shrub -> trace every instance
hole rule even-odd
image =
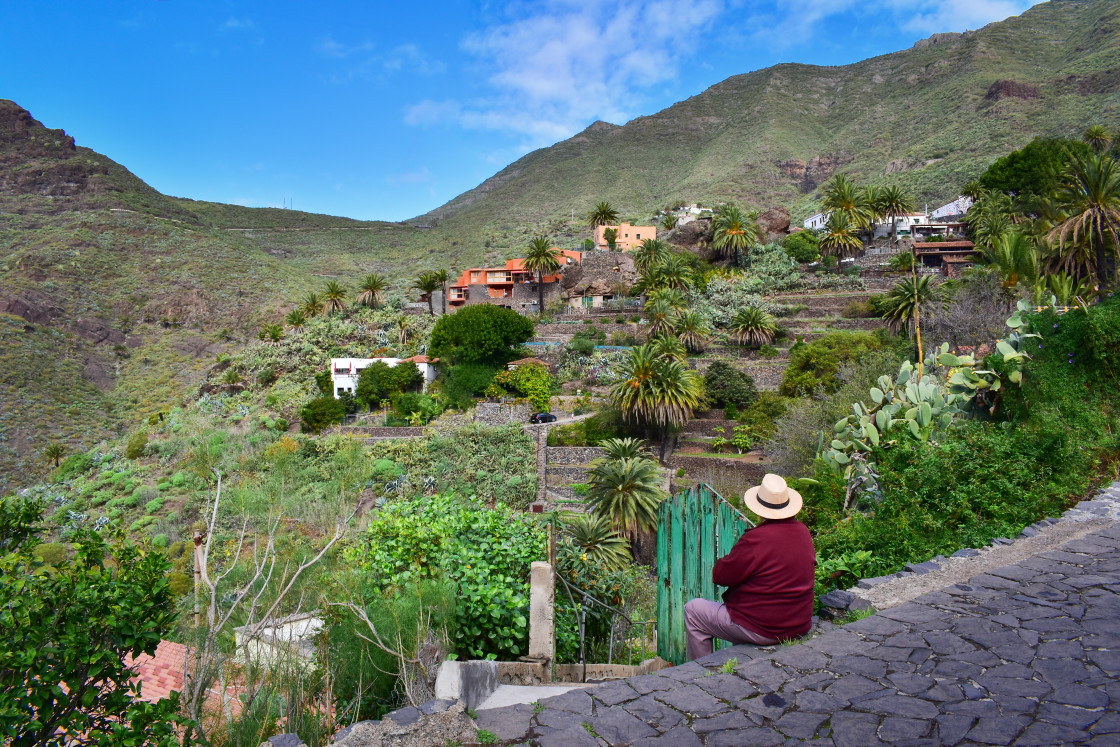
[[[482,395],[500,369],[498,366],[475,363],[466,363],[452,366],[440,380],[441,391],[451,404],[461,409],[469,405],[473,397]]]
[[[826,392],[834,392],[839,385],[836,374],[843,362],[859,360],[864,354],[883,348],[883,339],[875,334],[863,332],[833,332],[809,343],[791,347],[790,363],[785,372],[779,391],[786,396],[808,395],[818,389]]]
[[[70,479],[78,475],[86,473],[92,465],[92,456],[88,453],[73,454],[64,459],[56,472],[56,478],[61,481]]]
[[[845,318],[866,318],[875,316],[871,309],[870,304],[866,301],[859,301],[857,300],[850,303],[846,306],[842,314]]]
[[[33,549],[34,555],[41,559],[44,564],[52,566],[57,566],[68,557],[68,546],[62,543],[56,542],[46,542],[36,545]]]
[[[164,504],[163,499],[157,498],[147,502],[145,505],[145,510],[147,514],[153,514],[161,510]]]
[[[548,446],[598,446],[602,440],[630,435],[635,429],[624,422],[621,413],[614,409],[605,409],[583,420],[567,425],[551,427],[548,431]]]
[[[545,365],[519,365],[515,370],[499,372],[486,392],[487,396],[499,398],[512,393],[529,400],[534,408],[540,411],[549,411],[553,379]]]
[[[193,592],[193,578],[191,574],[182,572],[173,572],[168,575],[169,589],[173,596],[180,597]]]
[[[414,425],[426,423],[440,414],[441,408],[437,402],[430,396],[417,393],[403,393],[396,395],[393,400],[394,411],[398,416]]]
[[[816,260],[819,255],[819,242],[816,232],[803,230],[791,234],[784,239],[782,244],[789,256],[801,263],[807,263]]]
[[[182,472],[176,472],[171,476],[170,481],[173,487],[181,487],[185,484],[186,480],[186,475]]]
[[[416,363],[412,361],[400,362],[391,367],[382,361],[376,361],[361,372],[355,392],[355,398],[362,407],[369,409],[377,406],[382,399],[390,398],[396,394],[420,387],[423,382],[423,377]]]
[[[581,335],[576,335],[567,345],[568,352],[578,355],[589,356],[594,352],[595,344],[594,340],[589,337]]]
[[[441,316],[432,331],[429,346],[429,355],[448,360],[454,364],[465,363],[475,363],[502,364],[516,357],[518,346],[530,339],[533,333],[533,324],[529,319],[511,310],[487,304],[466,307],[453,314]]]
[[[591,325],[595,324],[595,319],[591,318],[586,318],[581,321],[585,325]]]
[[[264,387],[269,387],[277,380],[278,376],[275,371],[275,370],[270,367],[265,367],[258,372],[256,379],[259,386]]]
[[[152,539],[152,545],[158,548],[166,548],[169,543],[169,538],[167,534],[163,533],[158,533]]]
[[[324,396],[313,399],[302,408],[300,414],[303,431],[315,434],[319,433],[323,428],[342,422],[348,412],[346,406],[342,401],[330,396]]]
[[[389,459],[379,459],[375,462],[373,471],[375,479],[380,482],[388,482],[396,478],[400,473],[395,463]]]
[[[274,426],[276,431],[283,433],[287,431],[290,426],[290,424],[288,420],[279,416],[275,421]]]
[[[125,456],[130,459],[137,459],[143,456],[146,450],[148,442],[148,435],[146,431],[138,431],[128,439],[126,447]]]
[[[720,407],[731,405],[742,408],[747,407],[758,398],[758,391],[752,377],[744,371],[736,368],[726,361],[718,360],[710,365],[705,373],[705,384],[708,400],[713,406]]]
[[[162,492],[168,490],[172,487],[171,482],[165,479],[157,483],[157,490]]]
[[[615,322],[618,324],[623,324],[627,321],[625,316],[624,315],[620,315],[615,318]]]
[[[330,370],[317,373],[314,378],[318,390],[324,395],[334,396],[333,385],[333,380]]]
[[[639,315],[631,315],[628,320],[632,323],[637,323],[641,321],[642,317]]]

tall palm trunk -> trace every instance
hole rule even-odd
[[[916,255],[912,259],[912,282],[914,290],[914,324],[918,358],[917,362],[919,382],[923,374],[923,364],[924,358],[921,339],[920,326],[920,313],[918,295],[918,287],[916,267]]]
[[[447,315],[447,282],[443,282],[441,289],[441,299],[442,315]]]
[[[539,296],[538,315],[544,316],[544,274],[543,269],[538,271],[538,290]]]

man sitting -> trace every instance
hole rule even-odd
[[[727,587],[721,603],[700,598],[689,600],[684,610],[687,633],[687,656],[690,661],[713,652],[713,638],[739,643],[770,645],[806,634],[810,630],[814,597],[815,549],[807,526],[793,518],[802,508],[802,498],[778,475],[766,474],[760,486],[749,489],[744,496],[744,504],[765,521],[745,532],[727,555],[716,562],[712,574],[714,583]]]

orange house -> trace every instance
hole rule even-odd
[[[465,270],[457,281],[448,287],[448,306],[458,308],[468,304],[490,303],[517,310],[523,307],[535,307],[537,302],[537,274],[523,267],[523,258],[507,260],[503,267],[484,267]],[[560,254],[561,267],[579,263],[583,255],[580,251],[554,249]],[[555,283],[561,278],[559,274],[544,276],[544,284]]]
[[[610,248],[605,236],[605,230],[614,229],[617,233],[615,242],[617,250],[630,251],[637,248],[644,240],[657,238],[657,230],[655,226],[634,226],[625,222],[615,226],[609,225],[599,225],[594,228],[594,241],[597,248],[601,250],[606,250]]]

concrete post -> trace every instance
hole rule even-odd
[[[536,427],[535,435],[535,453],[538,481],[536,501],[543,504],[547,503],[547,451],[548,447],[547,442],[549,428],[547,424]]]
[[[545,681],[551,681],[555,635],[554,580],[551,564],[544,562],[533,562],[531,566],[530,589],[529,642],[528,659],[545,662]]]

